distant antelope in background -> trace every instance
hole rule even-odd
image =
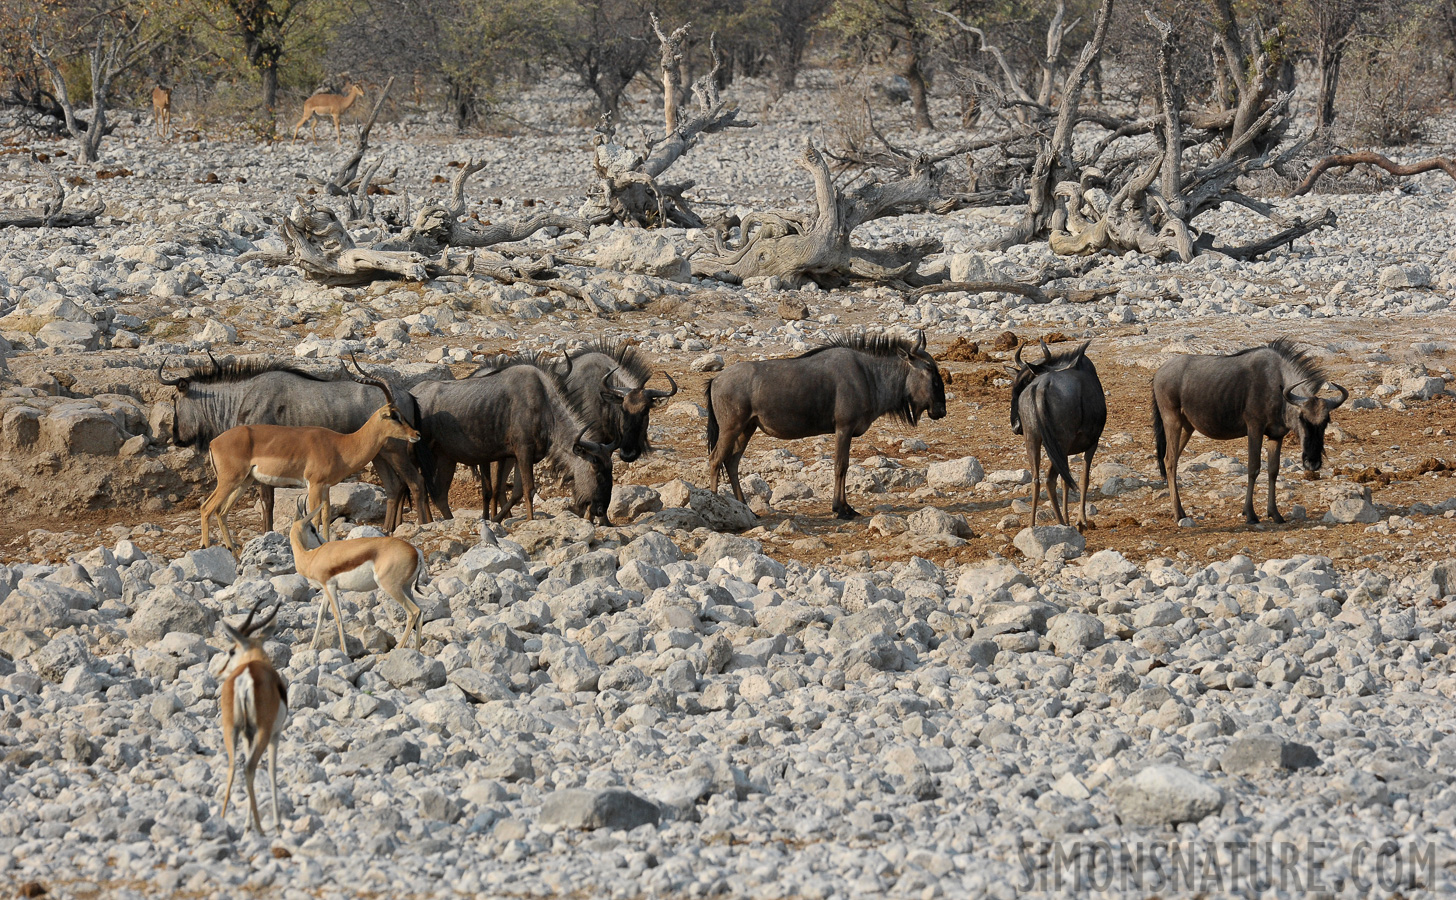
[[[158,135],[164,138],[170,125],[171,112],[172,88],[162,86],[158,84],[153,89],[151,97],[154,116],[154,129]]]
[[[340,116],[353,105],[356,98],[363,96],[365,90],[357,83],[350,83],[343,94],[323,93],[311,96],[305,100],[302,115],[296,124],[293,133],[292,142],[296,143],[298,132],[303,124],[310,123],[311,140],[316,143],[316,125],[315,116],[331,116],[336,129],[336,144],[341,144],[341,135]]]
[[[224,662],[220,701],[223,735],[228,762],[222,817],[225,824],[235,772],[235,752],[239,734],[244,738],[246,755],[244,763],[245,781],[250,808],[250,827],[263,831],[256,802],[254,781],[263,748],[268,748],[269,774],[275,833],[280,827],[276,766],[277,741],[288,721],[287,685],[262,649],[262,642],[272,635],[278,605],[261,621],[255,624],[253,619],[265,601],[260,599],[237,630],[223,622],[222,627],[233,643]]]

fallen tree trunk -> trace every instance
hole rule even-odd
[[[470,176],[484,168],[485,162],[472,159],[461,163],[452,180],[450,196],[446,202],[427,205],[416,214],[412,225],[401,234],[400,241],[417,252],[433,255],[446,247],[480,248],[524,240],[544,228],[551,227],[587,234],[593,221],[546,212],[538,213],[520,221],[498,224],[485,224],[462,221],[467,209],[463,189]]]
[[[1358,165],[1373,165],[1397,177],[1408,177],[1436,170],[1442,170],[1449,176],[1456,180],[1456,162],[1448,157],[1433,157],[1408,164],[1401,164],[1373,151],[1361,151],[1351,153],[1331,155],[1317,162],[1289,196],[1296,197],[1308,193],[1325,173],[1333,169],[1350,169]]]
[[[45,173],[52,185],[53,195],[37,207],[28,207],[11,210],[0,210],[0,228],[84,227],[94,225],[96,220],[106,210],[106,204],[97,197],[83,207],[64,208],[66,193],[64,185],[54,173],[47,169]]]

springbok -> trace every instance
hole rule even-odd
[[[151,97],[154,116],[154,130],[165,139],[167,130],[170,126],[172,89],[159,84],[154,87]]]
[[[217,487],[203,504],[201,512],[201,547],[210,544],[209,520],[215,513],[225,545],[237,556],[238,551],[227,525],[227,515],[248,485],[254,481],[275,487],[307,488],[309,508],[322,512],[321,531],[327,541],[331,511],[328,496],[330,487],[361,471],[380,451],[386,441],[396,437],[415,444],[420,438],[419,432],[402,420],[388,382],[366,375],[354,359],[363,383],[374,385],[384,392],[386,401],[356,432],[344,434],[317,426],[241,425],[227,430],[212,441],[207,452],[218,478]]]
[[[387,536],[324,542],[312,523],[313,513],[305,513],[300,503],[300,516],[291,527],[289,535],[297,573],[319,585],[338,628],[339,649],[347,654],[347,647],[335,590],[341,581],[344,589],[362,591],[380,588],[392,597],[406,612],[406,628],[397,646],[404,647],[413,631],[416,651],[421,647],[420,620],[422,611],[414,600],[413,587],[424,572],[423,552],[405,540]],[[311,646],[317,648],[324,622],[325,604],[320,602],[316,626]]]
[[[263,620],[254,624],[254,618],[266,600],[259,600],[240,627],[235,629],[223,621],[222,626],[233,645],[225,658],[222,670],[225,674],[220,693],[220,708],[224,743],[228,759],[228,767],[221,815],[225,824],[236,768],[236,748],[239,734],[245,741],[244,775],[250,808],[249,826],[263,833],[255,795],[255,774],[261,759],[261,749],[268,749],[274,832],[280,828],[276,765],[278,740],[288,720],[287,685],[262,649],[263,642],[272,635],[274,620],[281,605],[275,606]]]
[[[296,143],[298,132],[305,123],[310,123],[311,140],[316,144],[316,125],[315,116],[331,116],[336,129],[336,144],[341,144],[341,135],[340,116],[353,105],[356,98],[363,96],[365,90],[357,83],[350,83],[343,94],[321,93],[311,96],[305,100],[302,115],[296,124],[293,132],[292,143]]]

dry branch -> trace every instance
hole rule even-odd
[[[1456,180],[1456,162],[1448,157],[1433,157],[1408,164],[1401,164],[1371,150],[1351,153],[1331,155],[1319,161],[1291,193],[1291,197],[1301,196],[1309,192],[1322,175],[1332,169],[1350,169],[1357,165],[1373,165],[1395,176],[1408,177],[1439,169]]]
[[[464,193],[465,184],[469,177],[484,168],[485,162],[472,159],[461,163],[452,179],[449,199],[445,202],[425,206],[415,216],[412,224],[402,232],[400,240],[415,251],[432,255],[449,246],[479,248],[524,240],[544,228],[553,227],[587,233],[593,223],[584,219],[543,212],[519,221],[501,224],[484,224],[462,221],[467,209]]]

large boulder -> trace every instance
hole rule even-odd
[[[617,830],[628,830],[644,825],[657,825],[661,814],[658,806],[645,798],[624,789],[596,790],[574,788],[555,791],[547,796],[542,806],[538,821],[543,827],[591,830],[602,828]]]
[[[678,478],[664,486],[659,493],[664,508],[687,508],[698,514],[711,530],[723,532],[736,532],[746,530],[759,524],[757,516],[744,504],[731,497],[713,493]]]
[[[136,644],[149,644],[160,640],[169,632],[183,632],[205,636],[211,635],[217,623],[217,615],[197,600],[181,586],[173,584],[156,588],[139,597],[129,630],[129,636]]]
[[[1197,822],[1223,808],[1224,798],[1221,790],[1193,773],[1175,765],[1156,765],[1146,768],[1112,786],[1111,795],[1123,823],[1133,825],[1173,825],[1185,822]]]
[[[638,229],[618,229],[596,255],[596,263],[598,267],[643,274],[680,282],[691,281],[691,265],[664,235]]]
[[[930,487],[936,488],[960,490],[974,487],[986,477],[981,463],[974,457],[968,456],[958,459],[932,464],[927,468],[927,482]]]
[[[1081,555],[1085,548],[1085,539],[1077,529],[1069,526],[1052,525],[1025,528],[1016,535],[1013,542],[1017,549],[1033,560],[1040,560],[1055,556],[1062,559],[1070,559]]]

